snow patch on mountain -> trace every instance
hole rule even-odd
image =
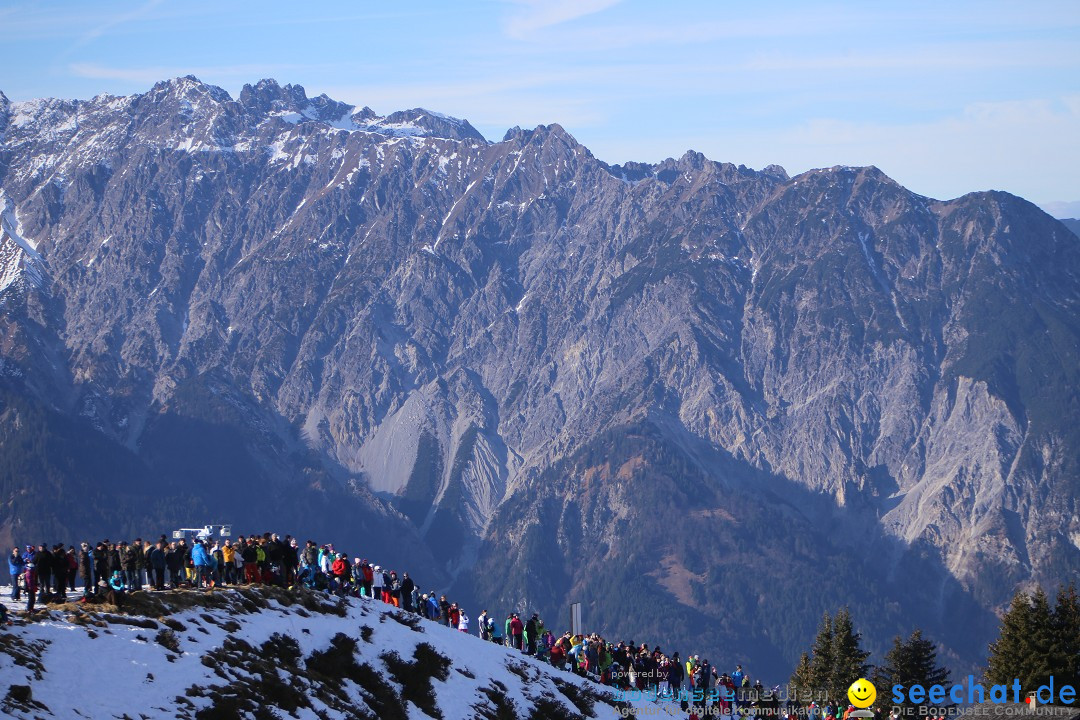
[[[26,237],[14,203],[3,190],[0,190],[0,294],[23,278],[37,288],[43,290],[45,273],[44,260],[37,250],[37,244]]]
[[[272,707],[279,717],[300,718],[434,717],[453,720],[481,717],[528,717],[544,709],[543,717],[621,717],[613,691],[507,648],[438,624],[377,601],[264,588],[200,592],[138,593],[128,598],[128,609],[121,614],[114,606],[77,604],[37,612],[31,621],[0,630],[0,672],[6,718],[99,717],[191,718],[210,707],[263,712]]]

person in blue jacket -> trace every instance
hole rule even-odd
[[[121,571],[118,569],[113,571],[108,583],[108,590],[106,594],[106,601],[115,605],[118,609],[122,609],[124,603],[125,591],[125,578]]]
[[[25,566],[25,562],[22,557],[17,547],[14,547],[8,559],[9,569],[12,585],[11,600],[17,602],[20,600],[21,582]]]
[[[192,549],[192,561],[195,571],[194,583],[196,588],[207,586],[211,567],[210,559],[202,540],[196,539],[193,544]]]
[[[743,697],[743,692],[742,685],[745,675],[741,665],[737,664],[735,671],[731,675],[732,681],[734,688],[734,694],[732,700],[733,708],[737,708],[739,706],[739,702]]]

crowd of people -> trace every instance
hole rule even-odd
[[[139,590],[160,591],[258,583],[292,586],[298,582],[343,594],[355,589],[346,555],[334,553],[332,546],[318,547],[310,540],[301,552],[296,540],[288,535],[282,538],[272,532],[261,535],[241,536],[236,541],[206,537],[184,537],[170,542],[164,535],[154,542],[136,538],[133,542],[104,540],[93,545],[84,541],[78,550],[72,545],[26,545],[24,550],[14,547],[8,557],[8,569],[12,580],[11,599],[17,603],[25,593],[27,614],[33,613],[36,603],[67,602],[69,593],[75,593],[80,601],[108,599],[120,606],[126,593]],[[371,573],[371,566],[357,558],[355,568],[358,578]]]
[[[424,593],[407,571],[400,573],[308,539],[302,546],[296,538],[267,533],[236,538],[186,537],[170,541],[163,535],[155,541],[82,542],[79,547],[45,544],[13,548],[8,559],[12,580],[11,599],[19,603],[25,593],[27,615],[34,613],[36,603],[65,602],[106,602],[122,607],[129,592],[154,592],[261,584],[369,599],[386,603],[468,634],[471,620],[464,608],[432,590]],[[779,714],[778,697],[748,677],[739,665],[730,673],[722,672],[696,654],[686,658],[635,642],[611,642],[596,634],[575,634],[569,631],[556,635],[535,612],[524,619],[516,612],[501,620],[484,609],[476,619],[476,634],[483,640],[505,645],[555,667],[619,689],[679,701],[687,712]]]

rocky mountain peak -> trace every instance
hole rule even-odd
[[[485,138],[468,121],[420,108],[395,112],[385,117],[385,126],[415,127],[420,134],[457,140],[474,140],[486,142]],[[364,109],[370,112],[368,108]]]
[[[771,164],[762,169],[763,174],[771,175],[785,181],[789,179],[789,176],[785,168],[777,164]]]
[[[521,145],[536,144],[543,144],[553,139],[575,146],[580,143],[558,123],[546,125],[539,125],[530,130],[515,126],[507,130],[502,139],[503,142],[515,142]]]
[[[288,84],[283,87],[274,79],[263,79],[254,86],[244,85],[239,97],[239,103],[248,111],[261,116],[276,115],[287,115],[299,120],[315,120],[329,122],[339,121],[347,117],[354,108],[350,105],[333,100],[324,94],[312,99],[308,98],[305,88],[299,85]]]
[[[654,172],[654,165],[647,163],[630,161],[623,164],[608,165],[606,163],[602,166],[613,176],[627,182],[637,182],[652,176]]]
[[[310,99],[302,86],[290,84],[282,86],[274,79],[264,79],[253,85],[245,85],[239,96],[239,104],[259,122],[269,117],[276,117],[293,124],[312,122],[326,123],[338,129],[367,131],[392,136],[426,136],[460,140],[484,140],[483,136],[466,121],[421,108],[397,111],[383,118],[366,106],[356,112],[354,106],[332,99],[325,94]]]
[[[702,171],[709,162],[703,153],[691,150],[687,150],[678,160],[679,167],[695,171]]]
[[[182,100],[192,102],[203,102],[208,101],[219,104],[232,101],[231,97],[227,91],[220,87],[205,83],[192,74],[156,83],[148,93],[148,97],[157,102],[167,102],[171,100]]]

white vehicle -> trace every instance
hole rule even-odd
[[[200,540],[206,540],[212,537],[231,537],[231,525],[227,524],[208,524],[201,528],[182,528],[173,531],[172,536],[175,539],[182,539],[193,536]]]

